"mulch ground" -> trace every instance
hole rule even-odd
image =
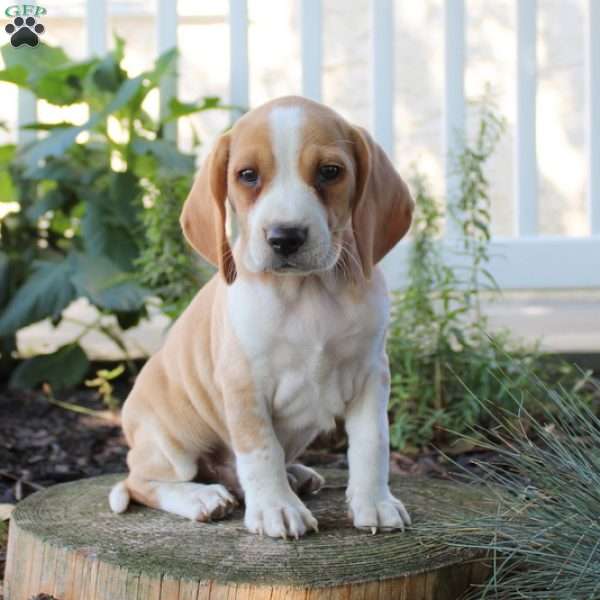
[[[99,416],[80,414],[53,404],[40,392],[0,392],[0,503],[13,503],[38,490],[55,484],[92,476],[126,470],[125,458],[126,449],[118,418],[105,411],[100,401],[95,399],[92,392],[84,391],[65,397],[64,400],[93,411],[98,411]]]
[[[13,504],[34,492],[59,483],[107,473],[122,472],[126,470],[126,449],[118,418],[105,411],[101,402],[95,398],[93,392],[86,390],[63,396],[59,400],[69,402],[93,411],[98,411],[98,416],[80,414],[55,405],[41,392],[22,392],[0,389],[0,504]],[[6,543],[5,527],[0,524],[0,600],[2,599],[2,577],[4,570]]]

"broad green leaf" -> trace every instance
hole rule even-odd
[[[141,84],[133,96],[128,104],[128,109],[136,114],[140,110],[143,103],[149,92],[158,86],[163,77],[169,73],[174,73],[174,62],[178,52],[175,48],[166,52],[158,58],[152,70],[142,73],[139,77],[141,80]]]
[[[73,228],[76,225],[70,215],[58,210],[54,212],[50,221],[49,229],[60,238],[59,243],[61,248],[66,249],[72,246],[71,240],[65,237],[65,232]]]
[[[122,108],[130,102],[142,88],[144,83],[144,75],[142,74],[132,79],[128,79],[122,83],[111,101],[100,111],[92,116],[86,125],[86,128],[91,128],[101,121]]]
[[[10,164],[13,160],[15,155],[16,150],[16,146],[13,144],[5,144],[0,146],[0,165],[6,165]]]
[[[44,180],[48,180],[62,182],[75,182],[78,180],[73,176],[77,174],[74,171],[72,161],[69,163],[64,160],[54,158],[54,159],[49,160],[43,165],[32,169],[28,172],[28,176],[37,181]]]
[[[21,126],[21,129],[27,130],[42,131],[51,131],[57,129],[62,129],[70,127],[72,124],[66,121],[61,121],[63,122],[51,123],[34,122]]]
[[[104,118],[120,109],[130,102],[140,91],[143,87],[144,83],[144,73],[132,79],[128,79],[121,84],[118,91],[113,99],[100,113],[102,119]]]
[[[78,135],[87,128],[85,125],[58,129],[49,134],[46,138],[34,144],[27,150],[23,153],[23,159],[28,166],[24,172],[29,177],[39,161],[49,156],[58,156],[64,154],[67,150],[75,141]]]
[[[143,191],[136,176],[132,172],[129,171],[113,173],[110,182],[109,193],[111,217],[115,225],[120,224],[130,229],[132,234],[135,234],[134,229],[139,227],[138,215],[142,207],[142,195]]]
[[[0,203],[7,202],[13,202],[17,200],[17,195],[15,187],[11,176],[8,170],[5,168],[0,167]]]
[[[129,270],[133,267],[133,263],[138,255],[138,247],[132,231],[122,224],[115,223],[110,212],[106,210],[102,203],[96,200],[86,201],[85,212],[81,222],[81,227],[85,250],[87,254],[93,257],[108,257],[123,270]]]
[[[223,110],[228,110],[232,108],[231,106],[222,104],[219,97],[204,97],[200,103],[186,103],[174,98],[169,101],[168,106],[169,112],[161,122],[165,123],[203,111],[220,109]]]
[[[13,144],[0,145],[0,203],[5,202],[12,202],[16,201],[18,197],[16,189],[10,172],[9,167],[14,159],[16,151],[16,146]]]
[[[156,134],[159,129],[160,124],[153,119],[146,110],[141,107],[140,106],[137,110],[135,117],[135,121],[137,121],[138,127],[135,128],[139,131],[144,130],[152,134]]]
[[[114,44],[114,48],[112,52],[117,62],[120,63],[123,61],[125,52],[125,39],[116,34],[113,35]]]
[[[0,337],[10,335],[23,327],[47,318],[59,315],[75,297],[75,286],[70,282],[75,269],[74,257],[69,257],[60,262],[38,261],[33,272],[12,298],[10,302],[0,315]]]
[[[85,124],[56,130],[51,133],[44,139],[32,145],[23,155],[23,160],[28,166],[25,172],[28,177],[37,167],[37,162],[49,156],[59,156],[65,153],[70,146],[74,143],[79,133],[93,128],[108,116],[121,108],[131,100],[141,88],[143,83],[143,75],[123,82],[115,96],[102,111],[93,114]]]
[[[112,97],[119,87],[127,78],[127,73],[120,67],[124,57],[124,40],[116,35],[114,37],[114,49],[99,61],[95,68],[89,73],[84,82],[85,96],[92,110],[101,110],[106,103],[107,99]]]
[[[88,143],[84,145],[72,146],[67,155],[56,157],[49,157],[42,165],[31,168],[26,175],[35,181],[46,180],[63,183],[69,187],[77,188],[79,185],[84,190],[98,187],[100,178],[110,170],[108,149],[103,145]]]
[[[147,71],[144,75],[147,78],[151,85],[155,86],[159,84],[163,76],[174,67],[175,61],[178,55],[178,49],[174,48],[163,53],[155,62],[154,67],[151,71]]]
[[[176,98],[173,98],[169,101],[168,106],[169,112],[167,117],[163,120],[167,121],[176,119],[193,114],[199,110],[200,110],[200,105],[193,103],[186,103],[181,101]]]
[[[121,69],[117,58],[114,53],[110,53],[96,65],[90,74],[91,80],[96,88],[104,92],[115,92],[123,82],[126,75]]]
[[[7,68],[0,73],[0,79],[11,82],[34,92],[38,98],[45,99],[54,104],[61,105],[70,104],[81,100],[82,88],[82,80],[93,65],[97,63],[97,59],[83,62],[72,62],[61,48],[52,47],[41,43],[32,53],[22,48],[16,49],[9,46],[2,47],[2,54]]]
[[[81,195],[85,200],[85,211],[81,223],[85,249],[87,254],[91,256],[107,256],[124,271],[130,271],[139,252],[137,235],[139,228],[138,213],[142,206],[141,191],[136,178],[130,173],[113,173],[107,189],[95,191],[81,191]]]
[[[83,84],[83,80],[87,74],[97,61],[94,60],[81,63],[72,63],[60,68],[54,69],[38,77],[32,85],[33,90],[38,97],[46,100],[53,104],[60,105],[67,105],[82,101]]]
[[[21,65],[14,65],[14,66],[0,71],[0,81],[9,82],[21,87],[27,87],[27,70]]]
[[[69,201],[69,198],[62,189],[56,188],[49,191],[37,201],[30,206],[26,212],[27,216],[31,221],[35,221],[45,214],[47,212],[51,210],[55,210],[62,207]]]
[[[7,68],[0,72],[0,80],[8,81],[32,90],[38,98],[45,99],[54,104],[61,105],[70,104],[81,100],[83,87],[82,81],[86,74],[98,61],[97,59],[80,62],[72,62],[61,48],[41,44],[31,53],[24,48],[16,49],[9,46],[2,47],[2,54]]]
[[[15,48],[7,44],[0,49],[6,67],[10,68],[16,65],[22,65],[30,74],[39,75],[62,66],[71,61],[62,48],[58,47],[50,46],[42,42],[35,49],[21,48]]]
[[[120,64],[122,60],[122,49],[118,45],[115,49],[100,60],[95,66],[87,75],[84,81],[84,95],[92,111],[102,110],[108,101],[112,98],[114,94],[127,79],[127,73],[121,68]]]
[[[193,171],[195,162],[193,156],[182,153],[173,143],[161,139],[153,140],[149,140],[141,138],[136,138],[131,145],[135,153],[141,155],[151,155],[156,159],[159,167],[166,170],[171,171],[186,173]]]
[[[92,304],[102,309],[121,312],[138,311],[144,307],[145,300],[150,292],[138,284],[133,274],[125,272],[104,256],[93,257],[84,255],[79,255],[77,272],[73,275],[72,280],[79,294],[88,298]]]
[[[14,388],[32,388],[46,382],[54,389],[70,388],[82,382],[89,369],[89,361],[85,353],[79,344],[74,343],[63,346],[51,354],[40,355],[24,361],[18,365],[10,379],[10,385]]]

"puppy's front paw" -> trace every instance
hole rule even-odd
[[[394,497],[390,492],[372,496],[366,495],[353,495],[349,501],[349,515],[352,520],[355,527],[362,529],[369,529],[374,535],[378,529],[383,530],[390,530],[397,529],[404,530],[406,526],[411,524],[411,520],[409,515],[402,502]]]
[[[290,493],[277,496],[260,498],[246,499],[246,509],[244,521],[246,528],[253,533],[265,534],[271,537],[280,537],[286,539],[291,536],[297,539],[311,529],[318,532],[318,525],[316,520],[296,495]]]

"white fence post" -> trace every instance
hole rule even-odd
[[[248,52],[248,25],[247,0],[229,0],[230,44],[230,103],[244,109],[249,108],[249,75]],[[240,111],[231,111],[232,122],[240,116]]]
[[[91,57],[104,55],[107,51],[107,0],[87,0],[85,16],[86,23],[87,45],[87,54]]]
[[[451,211],[460,191],[460,177],[457,172],[455,162],[464,147],[465,129],[464,57],[465,53],[465,13],[464,0],[445,0],[444,48],[445,52],[444,115],[445,191],[448,211]],[[457,237],[456,224],[450,219],[446,220],[446,238],[451,239]]]
[[[529,236],[537,234],[538,227],[537,202],[536,116],[536,30],[537,0],[516,0],[517,4],[517,102],[515,162],[516,187],[515,192],[515,206],[516,232],[517,236]]]
[[[320,102],[322,93],[322,0],[300,0],[301,16],[301,43],[302,65],[302,94],[307,97]]]
[[[159,55],[177,46],[177,0],[158,0],[157,15],[157,50]],[[177,84],[177,68],[174,64],[169,72],[164,75],[160,85],[160,105],[159,113],[161,118],[165,116],[168,112],[168,105],[171,99],[176,96]],[[177,137],[177,125],[174,121],[164,126],[164,136],[168,139],[176,141]]]
[[[33,141],[37,138],[37,132],[34,130],[25,130],[20,127],[37,121],[37,100],[34,94],[25,89],[19,88],[17,92],[18,113],[17,114],[17,141],[18,145],[24,145]]]
[[[38,133],[34,130],[24,130],[20,128],[24,125],[30,124],[37,121],[37,100],[34,94],[20,87],[17,90],[17,144],[21,146],[25,145],[36,140]],[[38,0],[32,0],[31,4],[36,5]]]
[[[394,49],[393,45],[394,23],[393,0],[372,0],[372,47],[371,56],[372,88],[372,127],[374,137],[393,161],[394,155]]]
[[[586,66],[587,120],[585,129],[587,136],[586,140],[588,159],[588,210],[591,234],[600,236],[600,2],[596,0],[588,0],[586,36]]]

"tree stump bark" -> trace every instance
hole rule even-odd
[[[355,530],[346,516],[344,493],[347,474],[343,471],[323,470],[327,483],[323,491],[305,501],[319,521],[320,531],[295,542],[259,537],[245,532],[240,509],[229,519],[205,525],[134,504],[122,516],[111,513],[106,500],[110,487],[123,476],[106,476],[55,486],[28,498],[18,505],[11,518],[5,586],[6,600],[27,600],[37,593],[53,594],[58,600],[160,600],[339,599],[390,600],[454,600],[472,585],[483,582],[488,572],[483,556],[454,549],[425,527],[426,523],[443,522],[470,508],[486,512],[495,511],[495,504],[475,488],[451,482],[394,477],[391,485],[411,513],[414,525],[406,532],[372,534]]]

